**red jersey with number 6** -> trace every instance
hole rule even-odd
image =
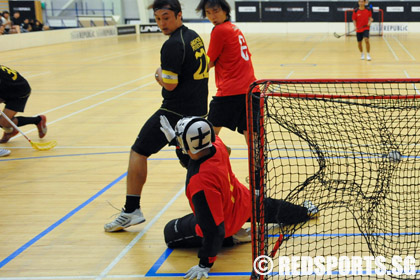
[[[251,55],[244,36],[239,28],[229,21],[215,26],[212,31],[207,55],[209,56],[210,60],[215,63],[215,77],[217,89],[216,96],[227,96],[245,94],[248,92],[249,85],[256,80],[251,59]]]

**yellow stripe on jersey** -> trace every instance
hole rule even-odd
[[[167,70],[162,70],[162,79],[164,83],[171,84],[177,84],[178,82],[178,74],[175,73]]]

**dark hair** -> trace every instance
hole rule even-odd
[[[222,10],[226,12],[227,18],[227,20],[230,20],[230,11],[231,9],[229,3],[225,0],[200,0],[200,2],[197,7],[196,10],[197,12],[201,12],[201,16],[204,18],[206,17],[206,13],[205,11],[206,7],[213,8],[217,7],[221,7]]]
[[[161,9],[165,9],[174,11],[176,17],[178,14],[178,13],[182,11],[180,2],[177,0],[155,0],[152,5],[153,12],[154,11]]]

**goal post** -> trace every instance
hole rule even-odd
[[[383,10],[375,7],[372,10],[372,14],[373,22],[371,23],[370,30],[370,35],[373,36],[383,36],[384,26],[384,15]],[[345,16],[345,32],[348,36],[355,35],[357,34],[354,32],[350,33],[350,31],[354,30],[354,25],[352,19],[353,9],[349,9],[351,10],[345,10],[344,14]]]
[[[328,80],[259,80],[251,85],[247,98],[247,114],[249,137],[248,145],[250,190],[252,194],[252,279],[329,279],[416,279],[420,278],[420,79],[334,79]],[[276,198],[300,205],[309,199],[319,208],[319,218],[291,226],[265,223],[267,213],[263,201],[267,198]],[[325,271],[320,270],[314,263],[310,271],[310,261],[323,256]],[[402,258],[402,271],[395,270],[394,255]],[[297,270],[289,261],[292,257],[299,258]],[[307,267],[303,268],[303,257]],[[375,261],[383,262],[382,266]]]

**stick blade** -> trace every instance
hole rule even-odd
[[[334,34],[334,35],[336,38],[340,38],[342,36],[338,35],[335,31]]]
[[[54,139],[53,141],[45,142],[41,143],[37,142],[32,142],[31,140],[31,144],[33,148],[40,151],[44,151],[49,150],[53,148],[57,145],[57,143]]]

